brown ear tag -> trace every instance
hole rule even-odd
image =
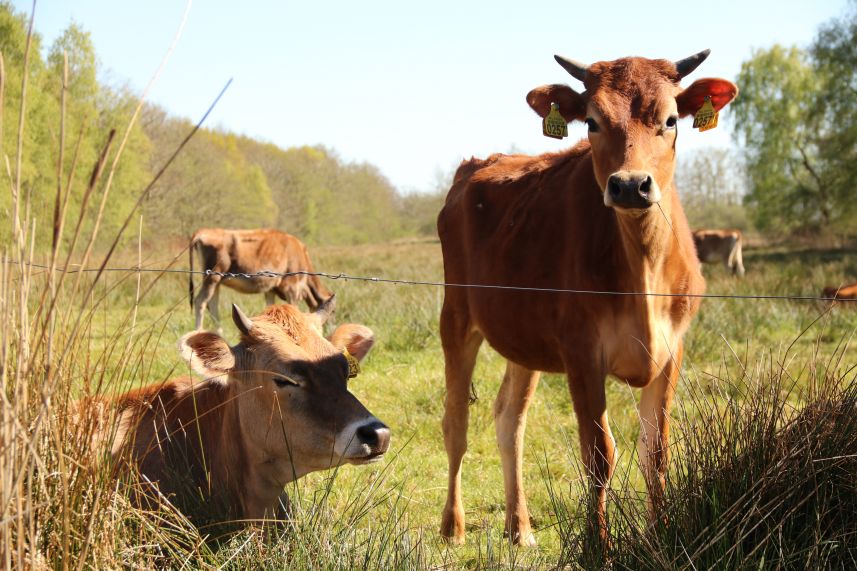
[[[567,123],[560,113],[558,105],[552,102],[550,111],[548,115],[543,118],[543,133],[545,136],[557,139],[561,139],[568,136],[568,132]]]
[[[719,114],[713,107],[710,97],[706,95],[703,105],[697,112],[694,117],[693,128],[698,128],[700,132],[706,131],[717,127]]]
[[[360,367],[358,359],[349,353],[347,349],[343,349],[343,354],[347,360],[348,366],[348,379],[355,378],[360,372]]]

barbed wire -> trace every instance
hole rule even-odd
[[[92,272],[117,272],[179,274],[188,274],[235,279],[274,278],[284,278],[300,276],[314,276],[332,280],[359,281],[400,285],[463,288],[566,294],[661,297],[673,298],[677,297],[707,299],[768,300],[843,302],[855,302],[857,299],[843,299],[831,297],[799,295],[747,294],[727,294],[705,293],[701,294],[661,292],[629,292],[560,288],[547,288],[490,284],[474,284],[421,280],[413,280],[313,271],[278,272],[267,270],[252,273],[240,272],[222,272],[211,270],[194,270],[174,268],[162,268],[132,267],[128,268],[106,267],[104,268],[53,268],[57,272],[75,273]],[[50,266],[42,264],[5,259],[4,263],[28,266],[41,269],[50,270]]]

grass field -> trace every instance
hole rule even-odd
[[[443,362],[437,328],[443,293],[440,288],[336,279],[328,284],[339,296],[335,323],[358,322],[373,328],[378,341],[350,389],[393,430],[394,440],[386,462],[376,467],[345,467],[333,472],[311,474],[289,487],[295,510],[293,523],[279,533],[253,528],[214,540],[173,514],[146,514],[127,505],[108,483],[81,472],[58,488],[36,477],[37,465],[29,462],[22,490],[30,495],[32,513],[5,511],[21,524],[5,542],[7,564],[22,558],[56,567],[83,561],[94,567],[173,565],[184,559],[189,567],[349,568],[551,568],[560,565],[596,567],[582,522],[585,481],[580,463],[575,421],[564,377],[545,374],[530,410],[525,458],[525,482],[539,547],[529,550],[512,549],[502,537],[504,508],[502,476],[493,428],[492,405],[503,373],[504,360],[485,345],[473,376],[478,400],[472,405],[469,441],[463,476],[469,534],[467,546],[450,549],[437,535],[446,486],[446,459],[440,426],[444,393]],[[681,465],[688,454],[699,454],[693,435],[737,410],[738,420],[753,410],[762,415],[757,397],[773,390],[773,404],[780,407],[772,422],[785,426],[807,399],[819,394],[819,382],[853,386],[857,354],[850,339],[857,328],[857,309],[804,301],[705,299],[688,335],[683,374],[675,402],[674,465]],[[185,274],[141,274],[141,299],[136,310],[137,274],[108,272],[95,287],[87,305],[92,309],[65,373],[56,380],[75,397],[87,391],[114,392],[187,372],[176,350],[176,340],[193,327]],[[857,253],[850,251],[769,249],[746,252],[747,278],[735,281],[721,267],[706,267],[709,293],[817,295],[823,287],[857,276]],[[430,240],[355,247],[322,247],[311,250],[317,269],[333,274],[441,281],[442,273],[439,243]],[[628,532],[628,521],[644,526],[643,482],[636,464],[637,392],[618,382],[608,382],[609,412],[620,455],[611,504],[618,539]],[[70,448],[47,437],[38,446],[44,464],[69,472],[85,447]],[[221,293],[222,310],[235,301],[251,316],[263,309],[263,296],[244,296],[225,289]],[[143,252],[143,266],[164,268],[178,252]],[[131,267],[137,262],[130,251],[109,265]],[[83,530],[57,529],[56,521],[78,521]],[[73,309],[81,293],[69,292],[68,309]],[[223,325],[228,339],[237,337],[229,321]],[[853,536],[840,548],[851,552],[856,543]],[[74,320],[59,321],[58,330],[67,331]],[[79,490],[76,501],[70,501],[64,490]],[[4,475],[13,473],[9,456]],[[33,289],[44,276],[34,276]],[[187,263],[183,254],[175,266]]]

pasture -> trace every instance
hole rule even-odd
[[[440,426],[444,392],[443,358],[437,334],[442,288],[340,279],[325,282],[339,297],[333,323],[359,322],[375,330],[376,344],[350,390],[393,430],[393,443],[384,463],[367,467],[352,466],[310,475],[289,486],[294,519],[280,528],[196,529],[169,508],[150,513],[131,506],[95,458],[105,453],[67,436],[68,401],[88,392],[112,393],[188,372],[175,347],[179,337],[193,328],[185,273],[138,273],[106,272],[85,297],[92,275],[68,274],[69,282],[81,276],[80,287],[60,297],[54,334],[55,352],[69,350],[47,389],[41,372],[14,377],[21,368],[11,363],[35,349],[42,327],[37,317],[26,334],[9,331],[12,324],[20,324],[9,288],[29,287],[31,311],[36,311],[46,275],[35,269],[28,282],[20,282],[19,266],[5,265],[2,331],[7,339],[29,339],[30,347],[4,343],[4,374],[9,379],[4,412],[4,499],[15,499],[3,507],[8,529],[1,546],[6,565],[123,567],[182,566],[193,568],[434,569],[596,567],[606,561],[584,526],[586,480],[579,459],[575,420],[564,377],[544,375],[529,413],[525,457],[525,478],[538,548],[514,549],[503,538],[503,485],[491,407],[502,377],[505,360],[484,345],[477,364],[463,487],[468,529],[467,546],[452,548],[441,542],[437,533],[446,489],[446,459]],[[740,457],[753,439],[722,442],[730,429],[742,435],[742,419],[771,419],[756,435],[759,439],[788,424],[807,401],[842,390],[849,395],[853,419],[856,354],[852,337],[857,327],[857,308],[827,307],[820,302],[746,299],[706,299],[688,334],[682,377],[675,401],[670,478],[683,486],[698,467],[687,469],[687,450],[699,457],[701,442],[719,442]],[[638,392],[614,380],[607,385],[610,420],[620,453],[610,501],[613,540],[608,557],[620,568],[639,557],[637,568],[687,567],[717,561],[733,568],[759,562],[750,553],[712,544],[684,560],[668,559],[654,547],[623,559],[624,537],[645,526],[644,483],[636,462]],[[745,251],[746,279],[736,281],[719,266],[705,266],[709,294],[817,295],[823,287],[857,275],[857,253],[853,250],[766,248]],[[310,248],[318,271],[411,280],[442,281],[442,263],[438,241],[426,240],[359,246]],[[814,554],[799,553],[790,563],[853,560],[856,539],[847,533]],[[142,249],[143,268],[185,268],[187,256],[178,246]],[[263,310],[264,297],[242,295],[225,288],[221,292],[221,316],[234,301],[250,316]],[[109,263],[109,267],[131,267],[137,264],[136,244]],[[11,409],[22,422],[45,422],[13,436],[9,427]],[[856,496],[853,456],[844,466],[851,502]],[[852,448],[840,453],[854,455],[855,428],[843,429]],[[236,340],[235,327],[228,320],[223,326],[227,339]],[[78,309],[82,315],[77,336],[71,335]],[[753,486],[734,473],[734,487]],[[723,466],[712,449],[711,465]],[[844,525],[855,532],[853,517]],[[677,512],[666,517],[683,522]]]

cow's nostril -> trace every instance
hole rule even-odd
[[[619,197],[621,193],[621,189],[620,182],[617,177],[611,176],[608,180],[608,191],[611,197],[615,198],[614,199]]]
[[[641,183],[639,187],[639,193],[644,196],[648,195],[651,189],[652,183],[653,182],[651,176],[647,176]]]
[[[379,421],[374,421],[360,426],[356,431],[356,435],[360,442],[374,448],[386,440],[389,441],[389,430],[384,424]]]

